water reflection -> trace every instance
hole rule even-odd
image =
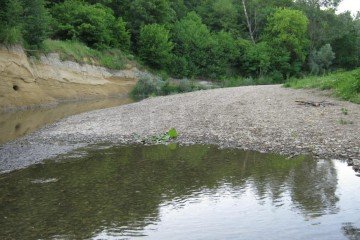
[[[126,97],[120,98],[109,98],[105,99],[63,103],[54,107],[42,108],[36,108],[22,111],[10,112],[0,112],[0,144],[2,144],[15,139],[19,137],[30,133],[46,125],[54,122],[62,118],[72,115],[92,110],[104,108],[117,106],[133,102],[130,98]]]
[[[351,240],[359,240],[360,238],[360,228],[355,227],[354,228],[353,223],[344,223],[342,228],[343,234]]]
[[[290,238],[295,239],[312,239],[320,231],[322,235],[315,239],[337,239],[342,236],[341,223],[354,220],[337,216],[328,223],[327,217],[338,214],[340,210],[337,188],[338,182],[337,170],[332,162],[317,162],[309,158],[301,157],[288,160],[278,156],[232,150],[220,150],[214,147],[197,146],[170,148],[166,146],[131,146],[89,151],[86,157],[56,162],[51,162],[0,176],[0,239],[47,239],[55,237],[77,239],[131,239],[137,237],[148,239],[249,239],[258,238],[266,232],[272,236],[266,239]]]

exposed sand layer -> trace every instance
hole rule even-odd
[[[111,70],[101,67],[60,60],[58,54],[50,54],[47,56],[42,56],[41,59],[29,59],[22,48],[14,46],[9,48],[0,45],[0,112],[12,109],[27,108],[39,105],[43,105],[56,104],[62,101],[70,101],[85,99],[104,98],[110,96],[118,96],[128,94],[142,74],[146,74],[134,68],[118,71]]]

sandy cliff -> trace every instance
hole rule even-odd
[[[58,54],[51,54],[47,56],[42,56],[40,60],[28,58],[21,47],[14,47],[8,48],[4,47],[0,47],[0,111],[17,108],[24,108],[38,105],[49,104],[55,104],[61,101],[68,100],[78,100],[88,98],[102,98],[110,96],[127,94],[135,84],[137,80],[143,73],[135,68],[118,71],[114,71],[101,67],[89,65],[82,65],[77,63],[66,61],[60,61]]]

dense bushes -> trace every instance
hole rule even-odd
[[[50,20],[50,16],[45,6],[44,0],[6,0],[0,2],[0,42],[7,44],[23,43],[29,47],[35,48],[39,47],[49,34],[48,28]]]
[[[151,76],[145,76],[140,78],[133,90],[132,89],[131,96],[135,99],[140,100],[151,96],[155,96],[168,95],[172,94],[190,92],[198,90],[207,89],[211,88],[210,86],[202,85],[201,84],[187,79],[177,80],[163,80],[163,79]]]
[[[129,35],[126,30],[123,21],[115,18],[111,9],[99,4],[91,5],[78,0],[66,0],[65,2],[55,5],[51,11],[54,18],[54,25],[53,23],[54,32],[53,37],[64,40],[79,40],[90,46],[98,48],[114,47],[127,48],[129,45]]]
[[[160,69],[164,68],[169,62],[171,58],[171,53],[173,45],[169,38],[169,32],[164,26],[156,24],[152,24],[150,25],[146,25],[141,29],[139,39],[138,48],[139,56],[149,65],[155,68]]]
[[[325,73],[330,67],[332,63],[335,58],[335,54],[332,50],[331,44],[327,44],[322,47],[321,47],[319,51],[314,50],[311,54],[309,60],[309,64],[311,72],[311,73],[316,75],[320,73]]]
[[[336,1],[248,0],[208,0],[204,1],[190,0],[58,0],[54,1],[38,0],[1,0],[0,5],[0,42],[7,44],[23,43],[29,50],[40,49],[46,38],[66,41],[61,48],[63,52],[69,51],[74,53],[74,47],[82,43],[91,48],[96,54],[101,53],[105,57],[97,57],[97,63],[120,68],[123,53],[135,53],[145,64],[154,69],[178,78],[235,79],[245,79],[245,82],[266,83],[271,79],[273,83],[280,83],[291,77],[299,77],[309,74],[318,74],[341,68],[352,69],[360,66],[360,16],[354,18],[348,13],[337,14],[326,7],[336,7]],[[46,40],[45,44],[57,47],[62,44]]]

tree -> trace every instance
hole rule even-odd
[[[241,70],[247,75],[254,77],[258,77],[265,76],[268,72],[270,68],[271,62],[271,50],[266,42],[262,42],[255,44],[246,40],[240,41],[241,55]]]
[[[233,3],[233,0],[211,0],[206,2],[202,5],[198,7],[198,12],[201,17],[203,21],[210,29],[218,32],[220,31],[233,32],[238,31],[237,27],[237,20],[238,12]]]
[[[335,58],[335,54],[332,50],[332,48],[330,44],[326,44],[319,49],[319,51],[313,51],[310,56],[309,62],[311,73],[314,74],[324,73],[329,69]]]
[[[22,42],[22,21],[21,17],[23,13],[23,8],[19,0],[9,0],[0,2],[0,22],[1,26],[0,31],[0,42],[7,44],[14,44]]]
[[[336,55],[336,58],[334,64],[335,66],[347,69],[351,69],[360,66],[360,20],[354,20],[349,12],[337,15],[337,24],[333,24],[337,34],[334,37],[330,42]]]
[[[273,52],[272,57],[273,57],[272,62],[275,67],[275,70],[280,71],[283,75],[288,77],[295,74],[299,73],[307,55],[308,40],[307,35],[308,19],[301,11],[288,9],[278,9],[273,15],[269,17],[267,27],[265,31],[264,40],[267,41]]]
[[[55,29],[54,37],[65,40],[68,39],[77,39],[92,47],[103,48],[110,46],[117,46],[120,41],[127,41],[125,26],[121,20],[116,21],[112,10],[100,4],[91,5],[82,1],[72,0],[66,0],[65,2],[55,5],[52,9],[52,14],[55,20],[54,31]],[[121,37],[117,41],[115,37]]]
[[[45,0],[23,0],[24,4],[24,38],[27,43],[31,46],[40,46],[44,40],[48,37],[49,33],[50,17],[48,10],[45,7]]]
[[[156,24],[145,25],[145,26],[141,28],[138,45],[139,47],[138,51],[141,58],[143,60],[148,64],[153,67],[160,69],[165,67],[169,63],[171,56],[171,51],[173,47],[173,43],[169,39],[169,32],[164,26]]]
[[[115,23],[114,26],[113,32],[114,34],[114,42],[112,45],[115,47],[117,47],[124,51],[128,51],[130,48],[131,40],[129,31],[126,28],[126,23],[122,18],[118,18]]]
[[[176,56],[175,58],[178,64],[183,63],[183,66],[175,66],[175,72],[177,67],[178,68],[186,69],[187,76],[193,76],[206,75],[206,68],[209,60],[209,56],[208,54],[211,50],[213,40],[210,31],[206,25],[202,23],[201,19],[195,12],[191,12],[186,15],[186,17],[175,23],[172,30],[172,34],[174,45],[174,53]]]
[[[173,9],[172,9],[168,0],[133,0],[129,5],[128,12],[123,13],[126,20],[131,26],[131,31],[134,36],[134,40],[137,40],[137,37],[142,26],[155,23],[160,24],[166,24],[170,22],[175,17],[175,13]]]
[[[208,62],[206,68],[206,75],[214,79],[218,78],[222,76],[225,76],[227,72],[231,67],[235,66],[236,61],[239,57],[239,49],[236,41],[231,34],[223,31],[213,34],[212,33],[211,50],[208,55]]]

